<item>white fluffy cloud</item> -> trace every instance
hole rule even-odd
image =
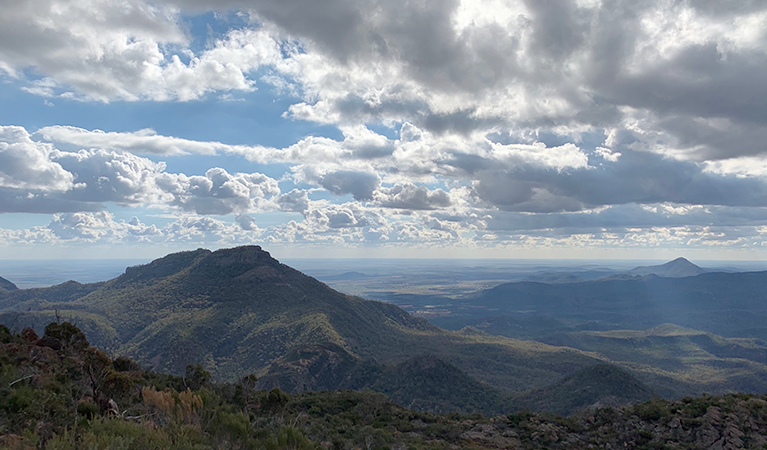
[[[168,204],[177,206],[186,211],[191,211],[201,214],[215,214],[224,215],[234,213],[243,213],[262,209],[266,203],[266,199],[278,195],[280,191],[276,181],[262,174],[231,174],[220,168],[214,168],[207,171],[205,176],[187,176],[183,174],[161,174],[155,178],[155,183],[164,196],[169,197]]]
[[[33,141],[22,127],[1,127],[0,132],[0,188],[23,189],[30,189],[48,191],[64,191],[73,188],[73,175],[65,170],[59,163],[51,160],[51,154],[54,150],[52,146]]]
[[[501,128],[605,128],[634,126],[633,111],[644,115],[644,132],[660,132],[675,139],[678,146],[697,157],[724,157],[765,152],[757,139],[767,117],[762,98],[767,92],[761,79],[767,65],[767,39],[764,31],[767,9],[760,1],[715,10],[708,2],[631,1],[593,2],[562,0],[546,3],[485,0],[432,3],[421,1],[331,1],[319,7],[309,0],[288,5],[274,0],[245,1],[171,0],[160,2],[97,0],[36,0],[6,5],[0,25],[0,67],[13,77],[24,77],[30,67],[45,77],[29,85],[30,92],[100,100],[191,100],[212,91],[253,90],[258,68],[268,68],[271,74],[263,79],[303,97],[288,110],[292,117],[352,127],[371,122],[412,122],[424,130],[465,133]],[[184,15],[208,10],[237,10],[250,15],[252,22],[209,40],[205,48],[193,53]],[[712,140],[723,120],[732,124],[726,140]],[[361,140],[361,146],[385,152],[384,147]]]
[[[0,19],[0,70],[36,95],[86,101],[185,101],[264,88],[290,99],[284,118],[334,125],[344,137],[306,136],[283,148],[205,142],[158,134],[150,129],[128,132],[107,132],[68,126],[46,126],[32,134],[20,127],[0,127],[0,212],[59,213],[48,227],[16,233],[16,239],[104,241],[115,238],[231,242],[256,234],[268,241],[374,242],[387,245],[408,242],[512,242],[519,245],[612,243],[616,245],[651,245],[654,241],[694,245],[753,245],[761,237],[767,205],[767,83],[767,3],[755,1],[609,1],[557,0],[545,2],[518,0],[391,1],[161,0],[34,0],[5,4]],[[217,167],[198,175],[168,173],[164,165],[144,156],[237,155],[257,164],[290,166],[280,181],[261,174],[230,173]],[[110,204],[159,208],[175,214],[192,214],[169,228],[117,221],[100,211]],[[188,17],[208,11],[237,12],[244,18],[240,25],[209,36],[192,36]],[[283,223],[263,228],[252,214],[266,210],[282,214]],[[232,223],[198,215],[237,215]]]
[[[203,176],[190,176],[165,172],[165,165],[128,153],[99,149],[82,150],[69,152],[56,149],[51,145],[34,141],[25,129],[18,127],[0,127],[0,161],[7,162],[0,167],[0,212],[68,212],[101,210],[108,203],[129,206],[145,205],[166,209],[176,209],[204,214],[222,214],[241,213],[278,208],[270,199],[280,194],[277,181],[260,173],[242,173],[230,174],[222,168],[212,168]]]
[[[202,52],[193,55],[188,49],[191,38],[186,32],[177,7],[156,2],[151,3],[138,0],[115,1],[111,0],[35,0],[26,2],[13,2],[3,6],[3,14],[0,18],[0,69],[11,77],[22,78],[28,68],[45,76],[29,84],[27,91],[47,97],[57,96],[106,102],[116,100],[134,101],[139,100],[193,100],[211,91],[252,90],[256,83],[247,74],[280,56],[278,43],[263,29],[234,30]]]

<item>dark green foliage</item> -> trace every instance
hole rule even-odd
[[[88,341],[84,333],[78,328],[72,324],[66,321],[62,323],[51,323],[45,327],[44,338],[54,339],[65,351],[79,352],[87,348],[89,345]]]
[[[276,410],[283,406],[289,399],[288,395],[283,392],[279,388],[275,387],[266,394],[263,401],[263,407],[269,410]]]
[[[211,373],[205,370],[201,364],[188,364],[185,369],[185,375],[184,380],[188,388],[194,390],[198,390],[208,384],[211,379]]]
[[[37,333],[33,328],[29,327],[25,327],[21,332],[20,335],[24,341],[28,342],[29,343],[35,343],[40,339]]]
[[[140,366],[128,358],[123,356],[120,356],[113,360],[113,367],[115,371],[122,372],[128,372],[140,370]]]
[[[515,397],[516,406],[539,412],[549,412],[562,415],[569,415],[575,412],[595,405],[606,406],[618,406],[645,401],[651,398],[653,394],[644,384],[631,374],[615,366],[604,364],[598,364],[575,373],[550,386],[532,391]]]
[[[82,416],[87,417],[85,418],[92,419],[100,413],[100,409],[98,405],[91,401],[85,400],[77,403],[77,413]]]
[[[53,450],[102,449],[206,450],[221,449],[317,450],[324,449],[421,449],[425,450],[518,448],[573,450],[587,448],[626,449],[764,448],[767,443],[767,396],[736,394],[720,397],[708,396],[671,401],[657,399],[625,408],[591,408],[568,418],[524,411],[493,418],[455,414],[443,415],[411,411],[391,402],[385,395],[373,392],[331,391],[288,394],[278,389],[257,391],[255,376],[248,376],[235,383],[206,383],[198,389],[188,390],[184,378],[140,370],[116,371],[116,367],[135,367],[124,361],[117,364],[92,346],[75,351],[32,345],[19,334],[9,334],[9,342],[0,343],[0,448]],[[119,412],[103,406],[93,391],[100,392],[103,400],[116,399],[105,395],[120,391]],[[596,367],[604,380],[624,377],[611,368]],[[412,363],[440,367],[440,363],[426,360]],[[189,379],[203,368],[192,365]]]

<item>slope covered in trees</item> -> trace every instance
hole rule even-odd
[[[417,357],[434,356],[480,382],[506,392],[517,392],[548,385],[577,370],[596,363],[596,358],[582,352],[526,341],[518,341],[470,330],[452,332],[439,329],[391,304],[347,296],[277,261],[259,247],[252,246],[215,251],[201,250],[172,254],[146,265],[128,268],[122,276],[103,283],[87,285],[72,282],[46,289],[0,292],[0,320],[15,329],[30,326],[40,330],[57,315],[76,322],[97,345],[127,355],[153,369],[179,374],[189,362],[201,362],[218,380],[235,380],[248,373],[266,375],[275,362],[293,350],[317,344],[337,346],[356,361],[375,360],[377,364],[392,366]]]
[[[673,402],[656,399],[627,408],[596,407],[567,418],[523,412],[492,417],[422,413],[404,409],[378,393],[345,391],[307,392],[289,395],[277,389],[266,391],[256,389],[257,378],[251,375],[230,383],[212,383],[209,375],[200,365],[188,365],[183,376],[163,375],[144,370],[126,358],[113,359],[89,345],[84,334],[69,323],[52,323],[41,338],[29,328],[16,335],[0,325],[0,448],[16,449],[149,448],[158,450],[175,449],[342,449],[346,448],[395,449],[501,448],[546,449],[762,448],[767,442],[767,396],[746,395],[688,398]]]

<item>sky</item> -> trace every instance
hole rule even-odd
[[[756,0],[29,0],[2,3],[0,18],[0,258],[145,258],[179,250],[257,244],[279,257],[579,258],[658,259],[684,256],[701,259],[763,259],[767,255],[767,2]]]

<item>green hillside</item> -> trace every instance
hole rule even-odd
[[[439,329],[391,304],[365,300],[336,292],[324,284],[280,263],[259,247],[251,246],[216,251],[200,250],[169,255],[146,265],[128,268],[122,276],[103,283],[84,285],[72,282],[46,289],[7,291],[0,294],[0,321],[14,327],[33,326],[39,330],[58,315],[77,324],[96,344],[116,353],[126,355],[153,369],[181,374],[188,362],[201,363],[220,380],[233,380],[249,373],[265,376],[273,363],[294,349],[317,344],[332,344],[358,360],[375,360],[377,364],[392,366],[416,357],[435,356],[476,380],[503,391],[518,392],[548,385],[597,361],[594,356],[575,350],[493,336],[470,329],[454,332]]]
[[[260,378],[256,386],[260,389],[267,390],[277,387],[289,392],[336,390],[363,390],[367,389],[386,394],[394,401],[408,408],[421,411],[474,413],[479,412],[492,415],[500,414],[516,409],[509,395],[475,380],[462,371],[434,356],[424,356],[414,357],[394,365],[381,365],[372,360],[361,360],[353,357],[340,347],[330,344],[318,344],[295,349],[273,363],[268,372]]]
[[[581,370],[550,386],[540,388],[524,394],[516,396],[514,400],[517,407],[539,412],[544,411],[562,415],[569,415],[588,408],[625,405],[649,400],[653,395],[652,391],[634,376],[624,370],[612,365],[604,364],[599,364]]]
[[[687,395],[699,395],[703,393],[744,392],[767,392],[767,343],[757,339],[727,338],[670,324],[665,324],[648,330],[640,331],[634,330],[590,331],[553,334],[540,339],[549,344],[568,347],[598,353],[614,363],[631,370],[634,374],[654,388],[658,394],[669,397]]]
[[[767,443],[767,397],[741,394],[718,397],[707,396],[670,401],[656,399],[628,407],[598,407],[567,417],[521,412],[488,418],[480,415],[441,415],[407,410],[378,393],[345,391],[307,392],[289,395],[279,390],[263,391],[255,388],[256,379],[250,375],[231,383],[212,383],[207,372],[197,366],[188,366],[183,377],[142,370],[136,363],[124,358],[114,359],[88,344],[86,337],[75,327],[66,322],[49,324],[41,338],[28,329],[21,333],[12,333],[4,326],[0,326],[0,449],[26,450],[133,449],[175,450],[234,450],[411,449],[427,450],[468,449],[643,449],[764,448]],[[593,376],[613,387],[634,386],[633,393],[643,392],[627,374],[602,366],[592,368]],[[431,358],[413,361],[417,373],[437,369],[435,376],[447,370]],[[569,385],[579,394],[579,385],[571,386],[566,381],[558,388],[563,395]],[[586,372],[568,378],[572,381]]]

